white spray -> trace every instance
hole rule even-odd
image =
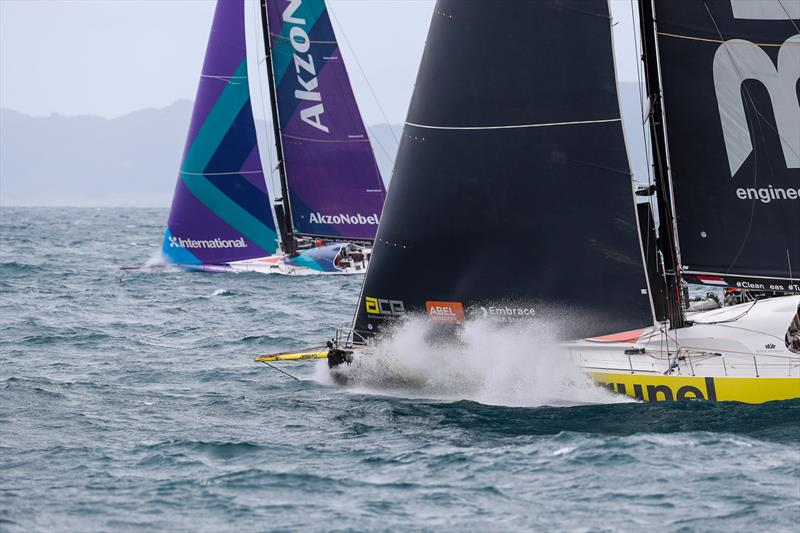
[[[431,322],[425,318],[418,317],[405,320],[357,358],[351,366],[342,368],[355,391],[447,400],[471,400],[486,404],[516,406],[563,405],[618,402],[627,400],[595,386],[589,377],[573,364],[568,350],[559,345],[556,326],[542,322],[508,325],[489,320],[470,320],[460,327],[453,337],[446,340],[431,338]],[[318,379],[328,380],[327,365],[320,365],[317,374]]]

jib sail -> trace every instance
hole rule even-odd
[[[279,128],[278,134],[289,198],[288,206],[294,231],[300,234],[363,240],[373,240],[385,197],[385,190],[366,130],[359,112],[324,0],[266,0],[266,8],[268,37],[270,46],[271,70]]]
[[[561,0],[521,1],[438,0],[435,9],[387,199],[356,316],[355,329],[363,334],[375,333],[390,319],[410,312],[427,313],[434,322],[457,322],[475,315],[506,321],[554,320],[563,326],[563,337],[580,338],[653,325],[654,320],[647,289],[632,191],[632,181],[623,134],[612,53],[611,23],[606,0]]]
[[[800,2],[789,0],[659,0],[654,3],[666,126],[681,262],[689,280],[720,276],[727,284],[777,290],[800,290],[800,105],[797,87],[800,73]]]
[[[271,255],[277,248],[276,234],[258,149],[248,83],[244,25],[244,0],[218,0],[194,107],[192,118],[163,245],[163,252],[168,259],[178,264],[216,264]]]

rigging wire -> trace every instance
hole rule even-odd
[[[271,117],[267,117],[267,102],[265,98],[263,84],[260,79],[257,79],[261,104],[261,112],[263,116],[263,123],[267,138],[266,150],[269,167],[269,180],[274,197],[273,200],[279,196],[278,191],[281,191],[280,184],[276,180],[275,172],[280,163],[274,164],[272,154],[272,148],[274,144],[272,141],[272,132],[270,131]],[[260,23],[261,17],[260,11],[261,7],[260,1],[253,2],[255,14],[253,19],[254,34],[258,36],[260,30],[262,33],[267,30],[262,28]],[[266,65],[267,57],[259,59],[258,48],[256,48],[256,60],[257,72],[262,73],[262,64],[265,65],[267,75],[269,75],[269,65]]]
[[[297,381],[302,381],[301,379],[286,371],[277,367],[266,361],[261,361],[262,363],[275,370]]]
[[[786,15],[788,19],[798,33],[800,33],[800,29],[795,23],[786,7],[784,6],[783,1],[784,0],[777,0],[780,6]]]
[[[376,93],[369,80],[358,58],[354,48],[352,47],[341,23],[332,8],[332,3],[328,3],[328,10],[329,13],[339,29],[339,33],[344,40],[369,90],[377,107],[395,142],[395,154],[399,146],[399,140],[378,98]],[[375,141],[393,166],[395,157],[390,156],[388,151],[376,136],[373,136]]]
[[[696,321],[693,323],[700,325],[713,325],[724,324],[736,321],[746,316],[755,306],[760,300],[754,299],[749,307],[740,314],[735,316],[728,319],[718,321],[708,322],[704,322]]]
[[[356,54],[355,50],[351,45],[344,29],[333,9],[329,5],[328,10],[335,22],[354,59],[357,66],[363,77],[384,120],[387,125],[391,124],[384,110],[381,105],[379,100]],[[399,145],[399,140],[393,129],[391,132],[395,142]]]

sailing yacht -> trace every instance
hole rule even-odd
[[[760,402],[800,397],[800,357],[791,328],[800,329],[800,105],[795,91],[800,74],[800,3],[781,0],[639,0],[640,41],[648,100],[644,105],[652,152],[651,184],[639,189],[630,170],[618,98],[611,18],[607,0],[439,0],[436,5],[385,207],[352,326],[322,349],[260,357],[257,361],[327,358],[334,374],[346,381],[351,361],[370,356],[373,343],[410,315],[426,317],[431,331],[455,331],[467,320],[488,320],[501,329],[536,321],[556,325],[569,359],[603,387],[645,401],[697,399]],[[687,316],[683,286],[685,281],[787,294]],[[424,266],[412,261],[421,255],[428,258]]]
[[[324,0],[262,0],[258,6],[263,40],[256,44],[245,42],[245,9],[253,4],[244,0],[218,0],[187,140],[162,247],[167,262],[188,270],[293,274],[365,272],[385,197],[385,188],[350,83]],[[278,186],[265,177],[273,175],[261,161],[269,147],[259,147],[248,76],[247,52],[248,43],[266,58],[258,67],[266,70],[277,160]]]

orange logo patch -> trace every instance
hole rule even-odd
[[[429,301],[425,303],[430,319],[436,323],[460,323],[464,321],[464,312],[462,304],[459,302],[445,302]]]

